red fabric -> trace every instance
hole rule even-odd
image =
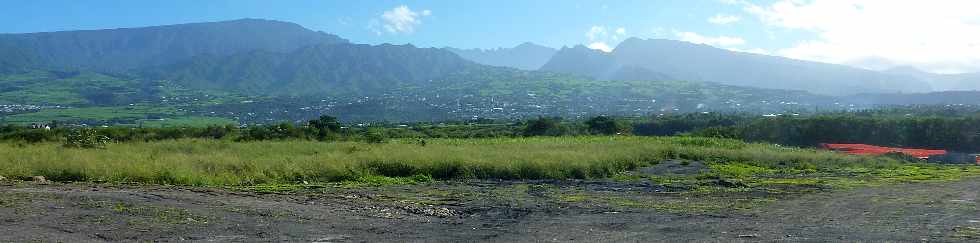
[[[942,155],[948,153],[944,150],[915,149],[905,148],[884,147],[864,144],[821,144],[826,149],[837,151],[849,154],[860,155],[880,155],[893,152],[902,153],[922,159],[926,159],[932,155]]]

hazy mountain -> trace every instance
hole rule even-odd
[[[883,72],[895,75],[899,75],[917,78],[922,81],[930,83],[936,90],[950,91],[965,90],[980,90],[980,73],[948,74],[936,74],[923,71],[910,66],[899,66],[883,71]]]
[[[648,79],[659,79],[667,77],[682,80],[715,82],[724,84],[779,89],[802,90],[823,94],[838,95],[854,94],[860,92],[924,92],[932,90],[929,85],[917,79],[898,75],[890,75],[878,72],[839,65],[797,60],[779,57],[729,51],[709,46],[671,40],[630,38],[622,42],[610,54],[582,47],[564,48],[555,55],[541,70],[581,74],[602,79],[612,79],[625,68],[634,69],[628,73],[637,74],[636,69],[644,69],[655,76]]]
[[[245,51],[260,50],[275,52],[288,52],[304,46],[326,43],[346,43],[347,41],[334,35],[310,30],[293,23],[277,21],[253,19],[243,19],[230,21],[171,25],[150,27],[15,34],[0,34],[0,67],[0,71],[12,71],[27,67],[63,69],[93,69],[103,71],[118,71],[141,67],[167,64],[200,55],[228,55]]]
[[[274,95],[355,95],[374,94],[402,86],[416,84],[459,71],[481,66],[463,59],[448,51],[434,48],[419,48],[409,45],[320,44],[306,47],[287,53],[283,53],[261,50],[225,56],[210,55],[197,57],[190,60],[146,70],[142,74],[148,78],[173,80],[188,87],[239,91],[251,94]]]
[[[557,51],[553,48],[543,46],[527,42],[512,48],[478,49],[460,49],[448,47],[445,49],[457,54],[461,57],[478,63],[493,66],[510,67],[525,70],[536,70],[548,61]]]
[[[564,47],[540,70],[558,72],[590,77],[603,80],[655,80],[660,81],[674,79],[664,74],[655,72],[645,68],[618,62],[615,56],[599,51],[588,48],[582,45],[578,45],[570,48]]]

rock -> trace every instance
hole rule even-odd
[[[49,182],[45,177],[41,176],[33,176],[32,179],[33,182],[39,184],[49,184]]]
[[[0,176],[0,182],[5,181],[7,178],[3,176]]]

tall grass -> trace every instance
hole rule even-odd
[[[326,182],[352,180],[368,176],[401,176],[424,175],[439,179],[470,178],[535,179],[599,178],[670,159],[684,159],[720,162],[738,162],[773,168],[792,168],[816,170],[849,167],[893,167],[902,163],[891,159],[843,155],[835,153],[795,148],[782,148],[774,145],[747,143],[734,140],[684,137],[536,137],[530,138],[458,139],[429,140],[424,146],[408,141],[394,141],[384,144],[349,142],[328,143],[307,141],[235,142],[212,140],[178,140],[143,143],[124,143],[110,144],[104,149],[73,149],[54,144],[20,145],[0,143],[0,175],[12,178],[25,178],[38,175],[57,181],[85,181],[132,182],[187,185],[250,185],[266,183]]]

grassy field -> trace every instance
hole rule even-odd
[[[12,115],[3,117],[3,121],[7,123],[18,124],[29,124],[33,122],[48,122],[54,120],[99,120],[122,119],[144,119],[150,114],[156,115],[171,114],[175,112],[174,108],[170,107],[154,107],[139,105],[141,106],[107,107],[92,107],[64,109],[48,109],[37,112]]]
[[[191,116],[193,117],[166,118],[159,120],[145,120],[143,123],[143,127],[153,128],[172,127],[205,127],[213,125],[222,126],[231,124],[236,126],[238,122],[230,119],[217,117],[204,117],[196,116],[198,117]]]
[[[125,182],[209,186],[231,186],[353,181],[375,178],[496,179],[582,179],[624,177],[624,172],[672,159],[707,161],[714,171],[701,177],[744,179],[751,184],[753,178],[777,178],[756,183],[771,183],[778,179],[785,183],[812,183],[813,177],[800,178],[796,175],[856,175],[913,180],[947,179],[977,173],[976,167],[943,166],[903,162],[883,157],[848,156],[829,152],[740,142],[734,140],[679,137],[537,137],[505,139],[428,140],[424,146],[409,140],[377,144],[350,142],[333,143],[306,141],[249,142],[245,143],[215,140],[182,140],[146,143],[112,143],[105,149],[74,149],[51,143],[34,145],[0,144],[0,175],[10,178],[27,178],[40,175],[55,181]],[[793,179],[785,179],[778,175],[790,175]]]

